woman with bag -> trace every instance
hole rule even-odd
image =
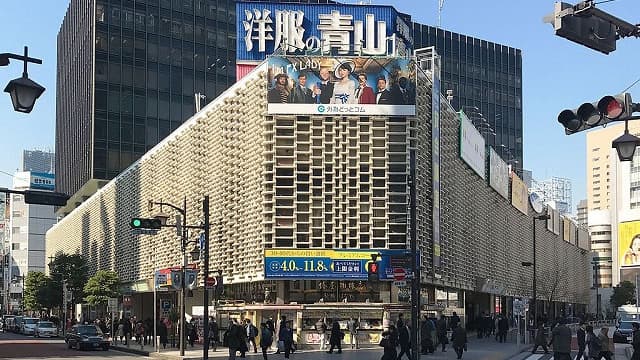
[[[381,360],[396,360],[397,356],[396,348],[398,343],[398,338],[396,329],[394,325],[390,325],[387,331],[382,332],[382,338],[380,342],[380,346],[382,346],[384,350]]]
[[[344,337],[344,333],[341,331],[340,326],[337,320],[333,322],[333,323],[330,336],[330,350],[326,352],[330,354],[333,353],[333,348],[337,347],[338,351],[336,352],[339,354],[343,353],[342,352],[341,342]]]

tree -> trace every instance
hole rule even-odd
[[[54,301],[54,295],[52,291],[51,279],[47,277],[41,272],[29,272],[25,278],[24,301],[24,305],[26,310],[40,311],[51,308]]]
[[[613,307],[617,309],[619,307],[623,305],[632,304],[636,304],[635,293],[635,284],[629,281],[623,281],[617,286],[613,288],[613,294],[611,295],[610,302]]]
[[[55,306],[62,306],[62,282],[66,281],[68,291],[72,292],[74,301],[83,297],[82,293],[84,286],[87,282],[88,274],[87,264],[86,260],[82,255],[76,254],[66,254],[58,251],[53,260],[49,263],[50,275],[53,283],[52,287],[56,295]]]
[[[118,275],[113,271],[99,270],[95,275],[90,278],[84,287],[84,292],[86,295],[84,299],[91,305],[107,305],[109,297],[110,298],[118,297],[120,294],[119,290],[120,282]]]

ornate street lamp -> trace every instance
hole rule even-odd
[[[625,123],[625,130],[624,134],[612,141],[612,148],[616,149],[620,161],[632,161],[635,151],[636,147],[640,145],[640,138],[630,134],[628,130],[628,119]]]
[[[8,53],[4,53],[0,54],[0,66],[5,66],[9,64],[9,59],[23,60],[24,66],[22,77],[10,81],[5,88],[4,91],[10,94],[13,106],[15,111],[26,113],[30,113],[35,105],[35,102],[45,90],[45,88],[28,78],[27,66],[28,62],[41,64],[43,60],[28,57],[28,47],[24,46],[24,56]]]

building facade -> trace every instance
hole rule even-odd
[[[324,314],[345,318],[362,312],[379,325],[396,309],[407,309],[408,291],[384,281],[371,289],[363,280],[277,280],[265,278],[265,251],[272,249],[352,249],[375,252],[379,249],[408,249],[407,228],[407,179],[410,148],[417,149],[417,239],[423,271],[420,276],[426,312],[449,314],[456,310],[470,324],[482,312],[510,312],[514,297],[531,296],[531,272],[513,271],[532,256],[533,210],[524,202],[525,214],[492,188],[458,157],[460,117],[442,97],[441,160],[442,201],[440,253],[434,252],[432,215],[431,144],[431,79],[419,74],[416,117],[383,117],[266,115],[266,65],[262,65],[242,79],[47,232],[47,255],[58,251],[87,254],[90,270],[112,269],[128,284],[136,299],[130,313],[148,316],[154,270],[181,264],[182,255],[174,231],[161,230],[155,235],[137,235],[127,226],[132,216],[149,217],[148,199],[179,203],[186,196],[188,214],[200,214],[202,196],[210,195],[214,246],[210,247],[210,268],[223,271],[226,299],[245,301],[240,305],[226,305],[218,308],[221,313],[246,313],[255,320],[293,311],[297,334],[305,341],[315,341],[306,328]],[[590,280],[587,271],[568,271],[588,268],[588,251],[537,225],[538,266],[546,272],[537,289],[548,314],[575,314],[585,311]],[[201,289],[186,304],[191,315],[201,303]],[[188,222],[197,221],[199,215],[189,215]]]
[[[30,171],[42,173],[55,173],[55,154],[49,151],[35,150],[24,150],[22,157],[22,171]]]
[[[586,199],[584,199],[579,201],[576,208],[576,221],[579,227],[587,227],[588,225],[588,203]]]
[[[534,191],[541,195],[543,201],[547,203],[551,203],[553,207],[559,211],[561,215],[568,215],[572,213],[572,184],[570,179],[557,177],[551,177],[553,178],[538,181],[534,179],[532,182],[531,191]]]
[[[56,137],[56,159],[57,191],[73,195],[67,207],[61,209],[60,214],[66,214],[110,179],[117,175],[175,129],[195,112],[194,94],[199,93],[213,99],[235,81],[234,65],[235,57],[235,4],[234,0],[158,1],[134,1],[72,0],[58,35],[58,59]]]

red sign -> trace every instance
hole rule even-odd
[[[393,272],[394,280],[396,281],[400,281],[405,280],[406,274],[406,273],[404,268],[394,268]]]
[[[205,285],[206,289],[210,289],[214,288],[217,284],[217,281],[215,277],[207,277],[205,281]]]
[[[123,301],[123,306],[128,307],[132,306],[132,300],[131,296],[127,295],[124,295],[123,298],[122,303]]]

